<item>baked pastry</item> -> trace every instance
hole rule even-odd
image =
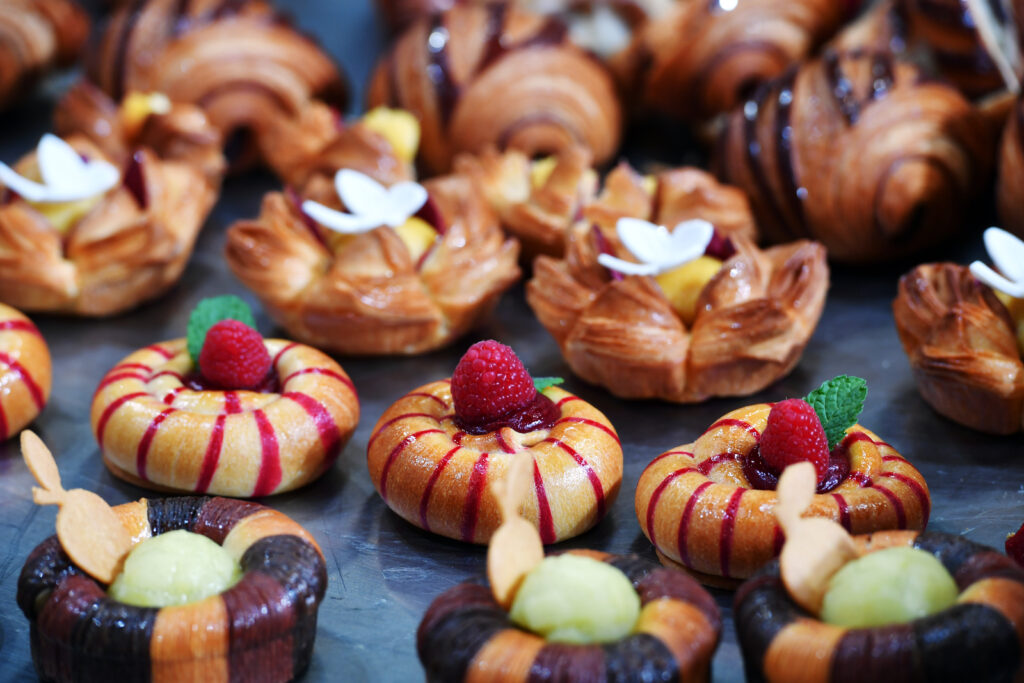
[[[38,329],[28,318],[13,308],[0,303],[0,375],[5,390],[0,397],[0,440],[6,440],[35,419],[44,408],[50,396],[52,371],[49,349]]]
[[[741,192],[719,185],[698,170],[687,169],[660,174],[657,194],[646,190],[644,179],[623,166],[610,175],[601,198],[584,210],[584,219],[570,230],[565,260],[538,257],[526,292],[529,305],[557,342],[574,373],[625,398],[657,398],[678,402],[697,402],[713,396],[740,395],[756,392],[791,371],[820,318],[828,283],[825,250],[818,244],[802,241],[761,252],[751,241],[753,224]],[[601,264],[610,255],[625,256],[629,253],[615,231],[625,217],[648,217],[666,226],[689,221],[713,223],[714,237],[690,257],[704,255],[691,263],[659,273],[657,277],[625,276]]]
[[[242,565],[242,580],[224,592],[190,604],[160,608],[132,606],[109,598],[104,587],[71,561],[54,535],[32,550],[18,580],[17,603],[29,621],[33,661],[40,679],[50,681],[109,680],[112,676],[143,680],[241,680],[265,682],[290,681],[302,674],[310,662],[316,633],[317,611],[327,586],[326,565],[318,545],[305,529],[281,513],[254,503],[220,498],[188,497],[157,500],[142,500],[114,508],[136,542],[183,528],[214,540]]]
[[[641,528],[657,549],[661,559],[671,566],[680,566],[706,583],[732,586],[751,575],[780,552],[784,537],[772,511],[778,502],[774,488],[781,468],[774,466],[764,441],[776,404],[756,404],[730,412],[710,426],[695,442],[682,445],[655,458],[640,475],[634,505]],[[922,475],[891,446],[858,424],[836,430],[816,465],[819,489],[807,514],[836,520],[850,533],[866,533],[886,529],[923,530],[930,514],[930,494]],[[796,429],[782,432],[783,446],[802,443],[803,434]],[[806,455],[812,448],[800,446],[799,451]]]
[[[524,503],[524,516],[539,529],[542,542],[550,544],[578,535],[596,524],[606,513],[617,496],[622,476],[622,450],[617,433],[604,415],[587,402],[552,385],[539,392],[510,348],[492,341],[474,344],[460,363],[452,380],[441,380],[413,390],[393,404],[377,422],[367,443],[367,460],[372,483],[388,506],[407,521],[428,531],[466,542],[487,543],[500,522],[498,506],[488,487],[505,475],[512,462],[525,456],[533,459],[533,492]],[[484,377],[489,368],[499,379]],[[471,371],[474,360],[479,361],[476,371]],[[512,386],[519,393],[509,398]]]
[[[315,174],[305,186],[314,200],[301,201],[295,194],[269,193],[264,199],[259,219],[238,222],[229,229],[225,253],[230,268],[243,283],[258,295],[269,314],[296,339],[333,352],[352,354],[416,354],[442,347],[468,331],[493,308],[501,294],[519,278],[517,242],[505,239],[496,218],[470,177],[455,175],[433,178],[421,186],[406,182],[386,188],[350,168],[337,173],[334,189],[322,182],[314,186]],[[359,223],[344,235],[324,227],[332,219]],[[334,210],[344,205],[353,212],[364,209],[371,213],[355,216]],[[403,214],[401,199],[411,199],[415,205]]]
[[[950,263],[920,265],[902,277],[893,307],[896,324],[903,347],[908,356],[920,394],[937,412],[955,421],[981,431],[999,434],[1010,434],[1024,429],[1024,363],[1021,358],[1024,307],[1008,298],[1009,309],[989,286],[979,281],[968,268]],[[1011,251],[1000,263],[1011,263],[1015,257]]]
[[[347,93],[341,74],[327,54],[264,0],[224,3],[218,0],[178,3],[161,0],[147,0],[141,3],[121,4],[112,15],[91,58],[87,75],[100,87],[118,101],[132,91],[163,93],[173,101],[199,105],[229,141],[236,134],[251,134],[258,145],[265,129],[281,118],[296,118],[311,99],[320,99],[342,110]]]
[[[933,555],[955,580],[956,604],[933,615],[906,622],[871,628],[851,628],[825,623],[799,606],[788,593],[775,560],[765,566],[736,591],[733,611],[748,680],[771,681],[805,680],[822,682],[856,680],[918,681],[965,680],[990,682],[1014,680],[1024,674],[1020,643],[1024,635],[1024,570],[998,552],[958,536],[936,532],[883,531],[853,539],[867,557],[890,548],[915,548]]]
[[[372,106],[385,104],[411,111],[420,121],[424,132],[420,160],[433,172],[446,172],[458,152],[479,152],[491,145],[521,150],[531,156],[554,153],[576,143],[588,148],[598,164],[608,160],[618,149],[622,116],[612,77],[603,66],[567,40],[565,26],[557,18],[536,15],[502,3],[485,7],[457,7],[415,24],[397,42],[377,68],[370,85],[369,100]]]
[[[45,136],[37,149],[11,168],[4,166],[2,181],[8,189],[0,206],[0,300],[27,311],[59,312],[87,316],[105,316],[128,310],[165,292],[180,277],[200,229],[216,197],[217,187],[206,174],[208,170],[176,159],[163,159],[149,147],[134,148],[128,160],[110,156],[82,134],[72,134],[66,142],[51,135]]]
[[[54,66],[69,66],[77,57],[89,35],[89,19],[84,10],[73,0],[8,0],[0,6],[0,107],[5,107],[28,86]]]
[[[717,150],[715,164],[720,178],[748,192],[760,228],[772,242],[808,236],[821,240],[836,261],[865,263],[896,259],[945,240],[959,228],[971,200],[984,185],[990,169],[991,130],[982,115],[953,88],[924,78],[916,66],[892,59],[887,53],[840,53],[829,51],[760,91],[739,110],[732,113]]]
[[[256,498],[302,487],[329,469],[352,434],[359,419],[359,406],[354,386],[340,366],[318,350],[289,341],[261,338],[251,329],[236,333],[248,336],[247,346],[239,347],[232,339],[211,342],[212,334],[202,334],[190,350],[185,338],[165,342],[137,350],[111,369],[99,384],[91,407],[91,426],[108,468],[118,477],[147,488]],[[223,348],[222,373],[202,360],[208,348]],[[204,352],[194,353],[197,344]]]
[[[1024,237],[1024,209],[1018,200],[1020,188],[1024,187],[1024,139],[1022,135],[1024,127],[1024,98],[1018,97],[1015,101],[1003,132],[999,148],[997,194],[997,205],[999,220],[1006,229],[1020,237]]]

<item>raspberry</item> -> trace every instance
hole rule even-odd
[[[457,417],[467,425],[480,425],[503,418],[523,409],[531,403],[537,394],[532,378],[512,349],[492,339],[475,343],[461,359],[452,376],[451,390]]]
[[[272,360],[264,344],[262,336],[254,329],[239,321],[228,319],[217,322],[208,331],[199,356],[199,369],[203,378],[213,385],[225,389],[254,389],[260,385],[269,373]]]
[[[819,483],[824,477],[828,467],[830,455],[826,434],[819,418],[813,407],[802,399],[788,399],[774,405],[769,414],[766,427],[759,443],[760,453],[767,465],[778,472],[797,462],[810,461],[815,467]]]
[[[1021,528],[1007,538],[1005,545],[1006,554],[1024,568],[1024,524]]]

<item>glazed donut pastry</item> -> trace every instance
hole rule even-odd
[[[655,458],[640,476],[635,498],[636,515],[643,531],[666,564],[683,568],[706,583],[732,586],[751,575],[780,552],[784,536],[772,512],[777,502],[775,486],[778,468],[773,470],[765,444],[766,428],[775,404],[756,404],[730,412],[710,426],[695,442],[679,446]],[[827,447],[816,466],[819,474],[818,489],[807,515],[833,519],[853,534],[889,529],[923,530],[930,514],[929,490],[921,474],[890,445],[856,423]],[[795,444],[802,434],[785,432],[783,437]]]
[[[89,78],[117,101],[131,92],[161,92],[173,101],[199,105],[228,140],[235,133],[251,133],[258,144],[266,128],[280,118],[296,118],[310,99],[319,99],[343,109],[347,93],[341,74],[328,56],[315,42],[295,29],[270,3],[260,0],[225,3],[218,0],[203,0],[185,3],[162,0],[146,0],[140,3],[122,3],[110,18],[88,67]]]
[[[659,175],[656,191],[645,189],[644,179],[623,166],[608,177],[602,198],[584,210],[585,221],[576,224],[569,233],[565,259],[537,258],[526,292],[528,304],[558,344],[575,374],[624,398],[656,398],[677,402],[698,402],[713,396],[744,395],[759,391],[794,368],[820,317],[829,282],[824,248],[806,240],[762,251],[751,242],[753,223],[741,192],[719,185],[702,172],[690,168]],[[602,258],[630,255],[615,230],[625,217],[649,218],[654,222],[682,230],[688,221],[710,222],[715,233],[699,258],[651,277],[621,274],[602,265]]]
[[[824,622],[795,603],[780,576],[778,561],[769,563],[740,587],[735,596],[734,612],[747,681],[804,681],[820,683],[857,680],[916,681],[943,681],[966,680],[985,682],[1018,680],[1024,673],[1020,642],[1024,639],[1024,571],[1001,553],[958,536],[934,532],[884,531],[853,539],[864,554],[861,562],[880,552],[911,548],[930,554],[953,579],[954,604],[934,614],[884,626],[853,628]]]
[[[989,286],[978,281],[968,268],[950,263],[936,263],[918,266],[900,279],[898,293],[892,307],[901,342],[910,362],[918,389],[924,399],[940,414],[974,429],[995,434],[1011,434],[1024,429],[1024,363],[1020,357],[1024,344],[1024,306],[1008,297],[1006,305]]]
[[[108,155],[85,136],[73,133],[66,142],[52,135],[44,136],[37,151],[27,155],[12,168],[4,166],[2,183],[8,186],[0,206],[0,300],[27,311],[56,312],[87,316],[104,316],[126,311],[165,292],[178,280],[192,251],[194,242],[216,197],[217,187],[206,174],[208,170],[176,159],[163,159],[150,147],[135,148],[126,160]]]
[[[141,500],[114,508],[124,525],[132,531],[138,549],[164,534],[188,531],[208,538],[241,565],[241,578],[229,589],[196,602],[159,608],[128,605],[108,595],[106,588],[71,561],[54,535],[32,550],[18,580],[17,603],[29,621],[33,661],[41,681],[110,680],[118,676],[130,680],[177,680],[283,682],[300,677],[310,662],[316,634],[317,612],[327,586],[326,566],[319,546],[306,530],[285,515],[255,503],[221,498],[186,497],[157,500]]]
[[[609,642],[580,645],[551,641],[512,622],[507,610],[497,603],[486,583],[467,582],[450,589],[432,601],[417,630],[417,652],[426,672],[426,679],[434,683],[458,683],[477,679],[481,672],[500,676],[502,681],[554,680],[567,681],[655,680],[710,681],[710,661],[718,642],[721,618],[714,599],[688,576],[635,556],[618,556],[592,551],[573,550],[559,557],[586,557],[608,564],[624,573],[641,600],[640,617],[631,633]]]
[[[50,396],[52,372],[49,349],[38,329],[28,318],[13,308],[0,303],[0,379],[5,390],[0,396],[0,440],[6,440],[35,419],[44,408]]]
[[[502,149],[518,149],[530,156],[555,153],[575,143],[587,147],[598,164],[608,160],[618,148],[622,115],[613,79],[602,65],[568,40],[566,27],[558,18],[533,14],[505,4],[457,7],[417,23],[407,30],[377,67],[369,89],[370,106],[387,105],[408,110],[419,119],[424,132],[420,161],[434,173],[448,170],[457,152],[479,152],[492,145]]]
[[[504,477],[515,458],[533,458],[533,491],[523,503],[523,516],[539,529],[541,540],[548,545],[580,534],[595,525],[607,512],[617,496],[622,476],[622,448],[616,432],[605,416],[592,405],[553,385],[538,391],[520,361],[509,348],[490,340],[472,346],[450,380],[438,381],[413,390],[390,406],[377,422],[367,444],[367,459],[370,477],[385,503],[408,522],[431,532],[466,542],[486,544],[502,520],[490,485]],[[511,376],[507,383],[485,377],[488,367],[500,377]],[[488,392],[499,397],[492,406],[486,406]],[[473,360],[479,361],[477,371],[471,371]]]
[[[731,115],[717,148],[715,164],[720,178],[747,191],[760,229],[774,242],[809,236],[822,242],[836,262],[869,263],[895,259],[936,244],[952,235],[963,223],[969,203],[983,186],[989,174],[991,131],[981,114],[953,88],[924,78],[919,68],[883,53],[826,53],[763,89]]]
[[[7,0],[0,7],[0,107],[5,107],[43,74],[55,66],[69,66],[77,57],[89,35],[89,19],[84,10],[73,0]]]

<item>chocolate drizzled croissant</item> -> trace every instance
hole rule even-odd
[[[530,155],[553,153],[576,143],[588,147],[598,164],[608,159],[618,147],[621,113],[612,78],[602,65],[568,41],[565,26],[558,19],[531,14],[503,4],[485,6],[458,7],[417,23],[406,32],[379,65],[371,83],[369,97],[371,105],[391,104],[412,112],[421,122],[423,137],[420,160],[435,173],[448,169],[456,152],[480,152],[490,145],[521,150]]]
[[[0,107],[6,106],[18,93],[38,76],[53,66],[66,66],[75,60],[88,37],[89,21],[84,11],[73,0],[7,0],[0,4]]]
[[[747,191],[760,227],[770,240],[782,241],[809,236],[824,243],[833,259],[849,262],[873,262],[900,257],[941,241],[961,226],[968,204],[989,177],[992,132],[980,114],[953,87],[924,79],[918,68],[883,53],[838,53],[828,50],[825,55],[788,72],[784,77],[764,88],[732,115],[716,149],[715,167],[723,180]]]
[[[252,131],[258,141],[263,131],[279,117],[297,117],[306,103],[314,97],[339,105],[346,99],[342,77],[331,60],[312,40],[300,33],[263,0],[232,1],[228,0],[142,0],[121,5],[110,19],[88,69],[91,79],[117,100],[132,91],[161,92],[174,101],[200,105],[225,135],[242,130]]]

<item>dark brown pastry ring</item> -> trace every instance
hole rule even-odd
[[[820,622],[791,601],[780,578],[778,561],[773,561],[740,587],[735,597],[734,613],[748,681],[818,681],[970,681],[975,682],[1020,680],[1024,673],[1024,570],[995,550],[949,534],[890,531],[855,538],[867,553],[893,546],[911,546],[934,554],[954,578],[960,593],[956,605],[935,615],[907,623],[867,629],[849,629]]]
[[[236,585],[220,594],[192,604],[159,609],[130,606],[108,598],[104,588],[71,562],[54,535],[35,548],[25,563],[18,582],[17,603],[30,622],[31,654],[41,681],[89,680],[94,681],[126,680],[289,681],[301,674],[309,664],[316,632],[317,610],[327,585],[326,566],[318,545],[300,525],[278,512],[254,503],[224,498],[184,497],[158,500],[142,500],[115,508],[135,540],[182,528],[211,538],[239,559],[244,575]]]
[[[528,681],[707,681],[710,677],[710,659],[718,643],[721,621],[714,599],[689,576],[635,556],[618,556],[592,551],[569,551],[607,562],[625,573],[641,597],[642,610],[634,634],[608,644],[574,645],[546,642],[544,638],[519,628],[495,601],[486,582],[465,582],[443,593],[430,605],[417,631],[417,651],[426,672],[426,681],[439,683],[475,680]]]

